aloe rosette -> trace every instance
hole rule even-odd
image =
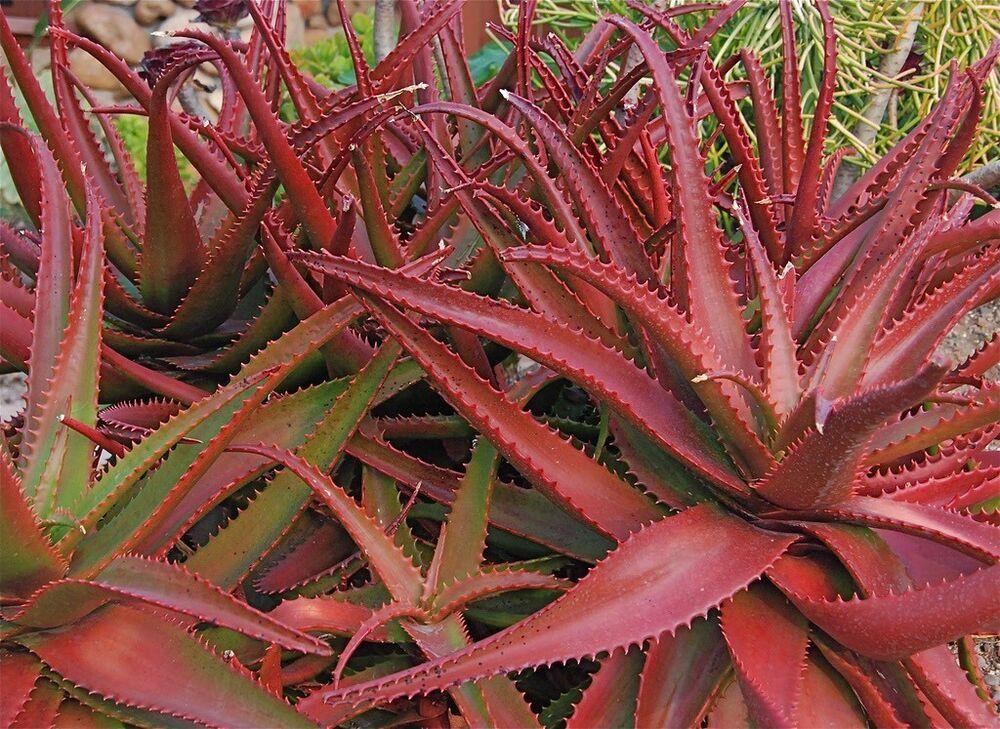
[[[29,371],[27,402],[3,440],[3,604],[4,718],[15,725],[118,722],[143,726],[448,725],[500,726],[993,725],[997,716],[976,660],[973,637],[1000,629],[997,426],[996,336],[963,364],[936,359],[939,343],[968,311],[995,298],[1000,280],[1000,217],[988,192],[953,178],[979,124],[983,85],[1000,47],[952,77],[934,112],[836,200],[832,184],[846,151],[825,149],[836,71],[835,31],[824,0],[825,72],[809,125],[798,91],[792,13],[782,2],[785,63],[777,95],[751,52],[715,66],[704,50],[741,4],[722,5],[701,29],[681,29],[669,13],[633,3],[634,17],[606,16],[572,53],[557,37],[533,35],[534,2],[523,3],[510,57],[493,80],[475,87],[465,59],[459,0],[400,1],[401,42],[373,68],[347,25],[357,85],[331,93],[297,70],[282,47],[283,5],[246,3],[256,28],[248,44],[193,29],[146,63],[145,79],[52,17],[56,108],[49,106],[2,20],[0,37],[41,136],[24,132],[5,81],[0,139],[34,229],[3,234],[4,363]],[[72,46],[94,53],[134,96],[134,104],[91,108],[64,61]],[[217,121],[190,119],[170,103],[194,65],[216,64],[228,99]],[[132,177],[107,118],[126,112],[150,116],[147,180]],[[177,175],[174,145],[202,175],[193,191]],[[706,150],[723,144],[723,167],[708,167]],[[703,140],[700,120],[712,116],[717,136]]]

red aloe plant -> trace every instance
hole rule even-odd
[[[112,722],[141,725],[276,726],[403,723],[538,726],[993,725],[997,718],[975,658],[972,636],[1000,630],[1000,531],[996,522],[998,389],[985,375],[1000,356],[996,338],[959,366],[934,359],[939,343],[967,311],[996,297],[1000,276],[1000,219],[988,192],[951,179],[980,122],[981,84],[1000,50],[954,74],[934,113],[840,198],[830,199],[842,151],[824,147],[836,77],[835,32],[825,0],[816,0],[826,35],[824,75],[807,136],[797,79],[790,7],[782,0],[785,57],[780,105],[751,53],[714,65],[704,42],[740,12],[741,0],[723,6],[696,28],[702,4],[662,12],[634,1],[634,19],[609,15],[575,49],[532,34],[533,2],[524,2],[511,56],[493,80],[475,87],[462,43],[461,0],[400,0],[401,42],[372,68],[346,25],[358,84],[332,93],[298,71],[283,48],[281,3],[241,3],[202,3],[204,12],[250,12],[255,30],[248,44],[192,30],[138,74],[52,17],[53,109],[2,19],[0,40],[41,136],[24,132],[6,77],[0,85],[0,140],[33,228],[2,228],[3,362],[30,373],[24,412],[6,427],[2,448],[3,723],[22,726]],[[95,54],[134,96],[135,104],[95,109],[66,63],[71,46]],[[190,118],[171,105],[194,65],[216,64],[227,98],[216,122]],[[108,119],[119,112],[150,116],[147,180],[137,179]],[[175,145],[202,176],[188,191],[176,170]],[[718,144],[725,167],[707,168],[706,150]],[[286,98],[296,112],[292,123],[277,112]]]
[[[608,54],[574,59],[519,38],[528,57],[547,51],[575,77],[560,80],[540,70],[549,100],[505,93],[512,117],[538,140],[538,155],[503,121],[455,103],[418,106],[416,115],[446,113],[480,123],[527,173],[515,188],[500,189],[460,166],[421,128],[430,160],[469,189],[463,210],[483,225],[507,209],[524,229],[484,234],[530,308],[463,288],[314,252],[294,258],[354,288],[372,315],[409,351],[460,416],[489,439],[532,485],[620,545],[551,605],[468,649],[364,685],[319,689],[301,704],[313,717],[332,722],[367,706],[500,673],[606,654],[590,692],[631,685],[635,725],[682,725],[736,711],[763,725],[808,723],[810,714],[920,723],[940,717],[957,725],[990,723],[992,713],[942,644],[998,628],[998,533],[986,510],[997,476],[983,447],[995,434],[996,392],[980,375],[995,359],[951,369],[930,359],[945,333],[971,308],[997,295],[999,253],[968,219],[972,197],[950,197],[948,183],[978,122],[979,84],[996,54],[954,78],[934,115],[840,200],[827,199],[839,153],[824,166],[824,138],[834,86],[835,44],[828,8],[818,5],[827,33],[826,69],[808,140],[803,136],[792,41],[788,42],[781,118],[754,58],[743,55],[761,155],[757,157],[728,84],[687,34],[669,18],[635,3],[679,48],[665,54],[647,29],[621,17],[605,21],[622,39],[612,53],[638,48],[652,83],[626,121],[592,118]],[[620,457],[652,499],[643,504],[623,484],[535,420],[422,328],[414,313],[486,338],[583,387],[607,417]],[[696,125],[698,103],[711,107],[738,172],[715,183],[708,175]],[[517,279],[533,266],[560,276],[579,297],[572,327]],[[617,705],[586,694],[568,722],[582,726],[611,724]],[[733,668],[704,677],[713,655],[705,640],[726,644]],[[606,177],[605,166],[631,148],[632,178]],[[943,458],[927,452],[943,443],[948,461],[925,476],[906,473]],[[679,69],[689,62],[695,69],[687,93],[678,86]],[[719,222],[724,214],[737,223],[738,235],[727,239]],[[641,204],[657,194],[669,200],[668,211]],[[727,692],[728,675],[736,675],[739,693]],[[597,133],[608,151],[592,146]]]

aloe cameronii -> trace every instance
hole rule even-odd
[[[834,32],[824,0],[818,1],[828,62],[807,136],[797,87],[790,7],[782,4],[786,55],[779,104],[755,57],[745,52],[716,68],[704,55],[704,42],[741,10],[737,0],[685,31],[673,19],[705,5],[659,12],[635,2],[633,18],[608,16],[572,52],[557,39],[531,36],[533,1],[524,2],[511,56],[493,81],[474,87],[461,41],[460,0],[399,1],[403,40],[380,64],[369,68],[348,25],[357,86],[332,94],[298,72],[282,49],[282,5],[246,3],[256,27],[247,45],[192,30],[175,47],[146,59],[144,80],[95,45],[66,31],[52,8],[56,110],[49,106],[3,20],[0,39],[42,137],[24,133],[5,78],[0,137],[34,230],[3,230],[3,361],[30,372],[25,411],[7,426],[3,446],[3,721],[17,725],[96,723],[233,726],[450,724],[450,714],[473,726],[930,725],[980,726],[996,722],[970,636],[1000,629],[1000,534],[996,521],[998,392],[985,373],[999,361],[996,338],[960,366],[933,359],[941,339],[969,309],[996,297],[1000,274],[1000,221],[989,193],[951,179],[979,123],[980,88],[1000,49],[953,77],[935,112],[841,198],[830,199],[841,150],[824,149],[837,65]],[[85,111],[65,54],[74,46],[95,54],[135,97],[135,104]],[[169,104],[196,63],[217,65],[227,101],[215,123],[185,117]],[[118,112],[150,115],[149,179],[135,179],[106,118]],[[173,144],[197,167],[203,180],[188,192],[176,172]],[[706,170],[706,146],[720,144],[727,167]],[[285,96],[298,114],[293,124],[277,115]]]

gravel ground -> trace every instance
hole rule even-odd
[[[24,374],[18,373],[0,375],[0,420],[7,420],[17,413],[22,404],[26,389]]]
[[[985,681],[989,688],[993,701],[1000,706],[1000,639],[996,636],[977,638],[976,643],[979,662],[984,674]]]
[[[957,363],[964,361],[992,336],[1000,331],[1000,300],[995,300],[970,312],[949,335],[945,340],[940,348],[939,353],[949,356]],[[993,369],[988,373],[993,380],[1000,379],[1000,367]]]

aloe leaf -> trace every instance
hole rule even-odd
[[[310,727],[314,725],[282,700],[273,696],[254,680],[214,654],[182,628],[155,615],[124,606],[108,605],[77,622],[69,629],[45,631],[21,636],[17,639],[61,676],[87,690],[128,706],[162,712],[216,727],[231,726],[257,727],[266,726]],[[144,650],[135,651],[137,641],[144,646]]]
[[[499,398],[487,382],[481,379],[464,363],[405,316],[383,304],[366,299],[366,305],[389,327],[469,422],[492,441],[501,452],[553,500],[611,536],[623,538],[643,520],[655,519],[659,512],[646,498],[623,483],[602,467],[505,399]]]
[[[649,643],[638,692],[635,719],[635,726],[691,726],[700,722],[719,690],[729,666],[729,653],[715,617],[694,620],[690,626],[677,629],[673,635],[664,635]]]
[[[803,677],[809,641],[807,620],[776,590],[760,585],[738,594],[721,608],[721,627],[732,656],[733,664],[745,700],[755,723],[771,726],[795,726],[800,703],[803,699]],[[759,641],[760,629],[766,624],[770,640]]]
[[[377,574],[386,584],[391,593],[405,606],[407,602],[414,603],[419,599],[422,583],[422,577],[419,571],[385,531],[355,503],[351,497],[314,466],[302,457],[281,449],[254,445],[240,445],[233,448],[240,451],[266,455],[282,465],[308,485],[324,503],[334,511],[340,522],[367,556]]]
[[[634,722],[636,697],[645,656],[637,647],[626,651],[616,651],[602,661],[599,669],[566,723],[567,729],[573,729],[598,726],[630,726]]]
[[[816,423],[798,441],[789,446],[787,454],[755,488],[756,492],[773,503],[793,508],[811,509],[816,506],[836,504],[851,495],[856,478],[860,477],[866,449],[877,428],[892,416],[918,403],[932,391],[944,373],[944,367],[929,364],[909,380],[865,391],[851,397],[831,402],[818,397]]]
[[[42,245],[35,290],[35,305],[33,310],[30,358],[27,363],[31,376],[25,406],[25,431],[22,458],[30,458],[33,451],[52,436],[57,424],[46,421],[43,409],[56,367],[60,342],[69,320],[69,305],[71,296],[73,252],[71,210],[53,155],[38,137],[28,136],[38,164],[42,186],[41,201]],[[52,504],[39,501],[37,495],[44,461],[36,455],[30,472],[26,473],[23,484],[26,494],[47,511]]]
[[[26,597],[46,583],[61,576],[66,570],[66,563],[48,540],[37,517],[21,487],[19,478],[5,448],[0,448],[0,502],[3,527],[0,531],[0,592],[5,596]]]
[[[651,36],[630,21],[613,17],[611,21],[632,37],[653,73],[665,120],[675,179],[674,200],[679,230],[678,241],[671,253],[671,289],[677,302],[690,313],[694,322],[704,330],[724,358],[748,373],[755,374],[758,369],[752,357],[739,304],[730,282],[721,235],[712,205],[708,179],[704,171],[705,161],[701,153],[693,122],[684,107],[674,72]]]
[[[116,558],[90,581],[62,580],[52,582],[33,595],[16,616],[17,624],[33,628],[54,628],[71,623],[111,600],[133,600],[160,607],[235,630],[257,639],[275,643],[289,649],[310,653],[329,654],[329,646],[287,626],[250,607],[179,566],[135,556]]]
[[[720,465],[704,457],[700,437],[680,402],[617,352],[585,336],[569,336],[558,322],[503,302],[490,299],[440,284],[375,268],[364,264],[320,255],[300,254],[300,258],[311,267],[339,278],[380,298],[494,339],[548,366],[600,394],[620,414],[698,470],[727,485],[735,484]]]
[[[442,529],[428,576],[428,583],[436,593],[448,582],[469,575],[474,575],[480,566],[485,548],[491,498],[497,478],[496,470],[500,455],[488,440],[480,439],[476,444],[459,487],[446,524]]]
[[[278,474],[242,515],[195,553],[186,563],[190,570],[225,588],[234,587],[245,574],[279,538],[292,518],[304,508],[312,494],[310,485],[301,481],[296,473],[287,472]],[[375,400],[399,352],[393,344],[384,348],[356,377],[296,452],[296,458],[325,474],[336,465],[351,435]],[[269,458],[291,458],[282,450],[271,449],[258,453]],[[339,486],[332,486],[334,497],[341,503]],[[369,520],[365,517],[362,521],[367,531]],[[375,537],[379,544],[385,537]]]
[[[710,506],[699,506],[650,525],[622,544],[568,593],[525,620],[462,651],[383,679],[341,689],[324,689],[309,696],[299,706],[307,715],[323,721],[341,706],[411,695],[472,679],[628,647],[679,629],[745,587],[782,554],[795,537],[771,535],[725,515]],[[707,565],[713,565],[711,587],[694,593],[677,587],[697,573],[705,586]],[[682,540],[688,559],[661,560],[661,555],[676,540]],[[735,542],[748,549],[735,553],[729,548]]]
[[[57,339],[59,347],[44,397],[26,440],[31,446],[24,471],[23,484],[29,493],[33,492],[39,514],[44,518],[57,509],[68,509],[90,486],[94,446],[87,438],[62,426],[61,418],[69,417],[86,425],[96,425],[100,374],[104,268],[101,218],[96,194],[88,186],[87,195],[88,214],[75,286],[70,296],[67,326]],[[38,331],[32,340],[35,344],[46,333]],[[39,288],[38,296],[46,295],[46,290]],[[31,369],[33,383],[37,372]]]

